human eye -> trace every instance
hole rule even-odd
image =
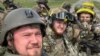
[[[89,18],[91,17],[87,17],[85,18]]]
[[[38,36],[42,36],[42,33],[40,32],[38,32],[34,35]]]
[[[29,33],[25,33],[25,34],[22,35],[24,36],[31,36],[33,34]]]

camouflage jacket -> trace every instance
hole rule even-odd
[[[49,27],[48,27],[46,32],[47,32],[46,38],[45,36],[43,40],[44,41],[43,46],[43,47],[48,55],[49,56],[79,56],[77,54],[77,50],[76,49],[72,44],[69,39],[68,40],[67,34],[63,34],[62,36],[55,35],[51,28]]]
[[[97,39],[95,39],[94,33],[92,31],[84,31],[84,30],[82,30],[78,25],[75,25],[73,26],[74,34],[73,37],[74,39],[76,39],[75,45],[77,45],[77,47],[79,49],[79,56],[100,56],[100,53],[93,53],[96,52],[96,50],[98,50],[98,48],[95,46],[100,45],[100,44],[97,44],[100,43],[100,41],[98,42],[98,40]],[[99,48],[100,51],[100,48]],[[96,37],[97,38],[97,37]]]

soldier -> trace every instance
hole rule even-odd
[[[95,11],[96,12],[96,8],[93,2],[83,2],[82,5],[83,8],[88,8]],[[97,14],[99,13],[96,13],[94,20],[93,20],[95,24],[96,22],[96,24],[100,22],[100,18]]]
[[[46,24],[49,16],[49,13],[50,9],[47,3],[49,2],[46,0],[39,0],[37,1],[38,7],[36,8],[34,8],[41,17],[42,21],[43,20]]]
[[[82,5],[84,8],[88,8],[93,10],[94,8],[94,4],[91,2],[83,2]]]
[[[69,13],[70,12],[71,6],[71,4],[64,3],[62,6],[62,8],[66,9]]]
[[[45,35],[45,24],[40,20],[40,16],[36,13],[36,11],[31,10],[33,9],[25,8],[20,8],[12,11],[7,15],[2,23],[2,27],[0,37],[0,45],[1,43],[0,50],[0,56],[42,56],[42,39]]]
[[[84,46],[84,44],[83,43],[88,41],[93,39],[94,35],[92,31],[91,30],[91,26],[93,25],[93,21],[95,14],[96,13],[92,10],[88,8],[80,8],[77,12],[77,18],[79,19],[76,19],[77,23],[77,24],[73,26],[74,34],[73,38],[74,36],[73,40],[76,42],[74,42],[73,43],[77,42],[75,43],[79,43],[75,45],[77,45],[78,46],[79,50],[80,54],[78,55],[85,56],[89,56],[90,55],[91,56],[90,52],[92,52],[87,49],[89,48],[83,49],[85,48],[79,48],[79,46],[82,46],[80,45]],[[77,40],[75,40],[75,39],[76,39]],[[87,43],[85,43],[85,44],[86,44]],[[81,51],[80,52],[80,50],[81,50]]]
[[[13,0],[4,0],[3,3],[3,4],[5,8],[8,12],[10,11],[18,8],[18,5],[17,7]]]
[[[52,11],[54,12],[51,14],[51,19],[50,17],[51,21],[51,25],[50,23],[49,27],[47,27],[46,34],[48,34],[44,37],[43,41],[44,39],[44,41],[43,45],[45,46],[43,46],[45,50],[48,55],[49,56],[77,56],[76,51],[77,50],[73,50],[74,48],[71,43],[69,39],[69,37],[67,37],[66,32],[66,28],[68,27],[68,23],[67,18],[69,18],[65,9],[59,8],[56,9]]]

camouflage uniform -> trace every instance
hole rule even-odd
[[[12,44],[14,46],[9,46],[8,43],[7,39],[10,38],[14,38],[10,36],[8,38],[9,33],[7,32],[11,32],[11,30],[16,28],[20,26],[32,24],[34,24],[34,22],[37,22],[35,24],[41,24],[42,28],[44,28],[44,29],[41,30],[44,38],[45,33],[45,29],[44,31],[45,27],[45,24],[41,21],[39,16],[36,12],[36,11],[31,10],[33,9],[27,8],[21,8],[17,9],[11,12],[7,15],[2,23],[2,26],[0,36],[1,36],[0,39],[0,56],[20,56],[16,49],[14,45]],[[45,52],[44,51],[43,49],[42,54],[41,56],[46,56]],[[16,18],[15,14],[16,16],[17,14],[17,19]],[[33,16],[34,14],[34,18]],[[17,22],[15,21],[17,20]]]
[[[100,47],[99,49],[99,44],[97,43],[100,43],[97,39],[97,37],[93,31],[92,27],[93,29],[92,25],[93,27],[94,22],[93,21],[95,14],[95,12],[93,10],[86,8],[82,8],[77,11],[78,20],[77,23],[79,24],[76,24],[73,26],[74,30],[74,39],[76,39],[76,43],[75,44],[77,43],[78,49],[79,47],[79,51],[81,55],[81,56],[100,56],[98,54]],[[81,23],[83,22],[79,21],[81,19],[79,18],[80,16],[78,15],[85,12],[90,13],[90,15],[94,16],[90,18],[90,22],[85,23],[87,22],[85,22]],[[88,11],[90,10],[91,12]],[[97,45],[96,46],[96,44],[97,44]],[[85,54],[86,55],[84,55],[84,54]]]
[[[78,49],[79,51],[79,56],[100,56],[100,53],[98,53],[100,51],[100,48],[98,47],[100,45],[99,43],[100,43],[100,37],[96,36],[93,31],[93,29],[92,29],[92,24],[89,24],[88,27],[86,28],[83,26],[83,24],[81,25],[81,22],[80,25],[79,24],[75,24],[73,25],[73,39],[72,39],[73,41],[72,41],[74,45],[77,46]],[[88,28],[88,29],[87,28]],[[92,30],[92,31],[91,31]],[[96,32],[97,32],[97,31]]]
[[[73,45],[77,46],[77,47],[79,51],[79,56],[88,56],[86,52],[82,51],[83,50],[79,47],[81,47],[80,42],[84,40],[90,40],[91,40],[91,39],[93,36],[91,32],[85,31],[78,26],[80,25],[74,24],[73,27],[73,40],[72,38],[73,42],[72,40],[73,44]],[[85,39],[85,38],[86,38],[87,39]]]
[[[46,23],[44,24],[48,24],[48,20],[50,19],[48,19],[50,15],[49,16],[50,9],[47,3],[48,3],[48,0],[39,0],[37,1],[38,7],[34,7],[33,9],[37,11],[36,12],[40,15],[41,19]]]
[[[44,40],[43,46],[45,50],[48,55],[49,56],[79,56],[77,54],[77,50],[76,49],[72,44],[68,38],[66,34],[65,34],[61,36],[55,35],[51,28],[49,26],[47,29],[47,33],[46,38],[45,36],[43,40]]]

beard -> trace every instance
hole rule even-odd
[[[34,43],[35,44],[28,45],[27,48],[27,52],[28,56],[41,56],[42,50],[42,45],[41,45]]]

